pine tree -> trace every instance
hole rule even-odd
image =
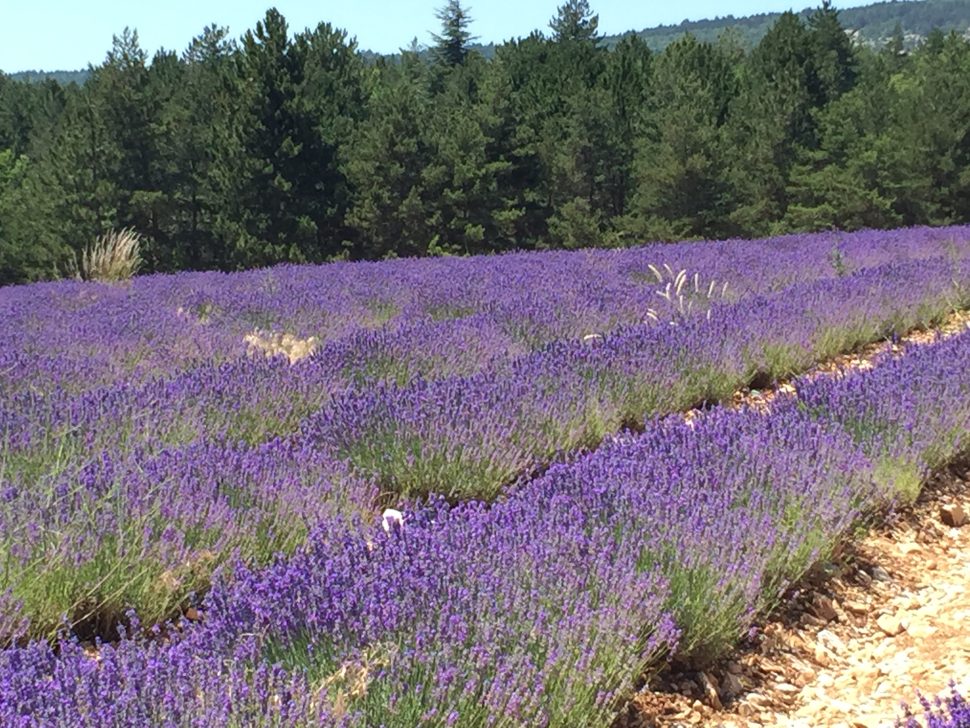
[[[905,40],[901,24],[897,22],[890,38],[886,43],[885,48],[886,52],[891,56],[897,58],[906,55]]]
[[[27,176],[29,160],[26,156],[16,156],[11,149],[2,149],[0,153],[0,285],[43,279],[56,275],[58,264],[62,263],[68,252],[52,237],[38,238],[32,235],[34,220],[27,216],[36,212],[35,199],[23,186]]]
[[[954,33],[923,45],[913,56],[911,65],[893,78],[893,87],[899,94],[890,111],[893,124],[886,132],[886,144],[881,150],[892,164],[894,207],[902,216],[904,224],[948,224],[970,220],[970,90],[970,44]]]
[[[732,220],[744,235],[765,235],[770,233],[774,224],[785,215],[788,205],[788,186],[791,170],[796,161],[798,148],[815,145],[815,123],[812,113],[812,44],[808,30],[794,13],[786,12],[779,18],[744,62],[741,91],[732,102],[731,117],[725,142],[725,149],[731,160],[733,182],[739,197],[738,207],[732,214]]]
[[[216,223],[219,236],[234,243],[233,263],[241,267],[282,261],[319,261],[340,253],[347,229],[343,221],[350,203],[339,152],[349,138],[362,103],[363,65],[354,44],[347,41],[346,34],[325,23],[290,40],[285,19],[277,10],[269,10],[261,23],[243,38],[233,78],[238,104],[231,112],[228,142],[237,137],[242,142],[217,162],[214,174],[219,181],[221,204]]]
[[[882,136],[888,127],[886,111],[893,102],[885,83],[861,84],[826,107],[818,116],[818,144],[816,149],[803,151],[797,164],[791,169],[788,196],[790,201],[782,224],[784,229],[795,230],[841,229],[848,230],[866,227],[890,227],[900,224],[901,218],[894,209],[892,185],[893,171],[892,155],[884,152]]]
[[[309,260],[321,260],[341,255],[352,232],[345,219],[351,204],[351,192],[342,164],[341,154],[349,144],[356,126],[363,120],[366,108],[365,65],[354,40],[349,39],[347,33],[327,23],[321,23],[315,29],[299,34],[294,41],[296,56],[301,59],[302,66],[295,92],[294,113],[298,119],[302,147],[299,164],[293,175],[296,193],[300,198],[301,215],[312,222],[315,237],[306,253]]]
[[[294,235],[293,222],[297,216],[292,208],[292,171],[301,149],[290,107],[294,95],[295,75],[294,63],[289,52],[290,45],[286,19],[273,7],[242,39],[234,76],[235,92],[239,102],[232,119],[233,133],[242,141],[237,156],[221,158],[216,172],[223,184],[223,197],[218,224],[218,233],[234,246],[230,257],[236,266],[248,267],[286,260],[299,261],[305,237]]]
[[[116,36],[104,64],[92,69],[85,85],[67,94],[63,113],[58,116],[45,143],[36,145],[35,156],[20,187],[21,200],[30,205],[30,217],[17,225],[22,240],[65,257],[73,250],[77,252],[107,230],[140,224],[140,194],[150,192],[154,144],[152,122],[159,106],[147,91],[146,55],[139,45],[137,33],[126,29],[121,36]]]
[[[651,127],[637,149],[635,188],[630,212],[623,224],[627,233],[643,238],[716,237],[731,234],[730,214],[736,205],[726,155],[722,152],[730,99],[736,94],[734,73],[724,50],[709,43],[700,43],[689,34],[669,46],[657,59],[654,88],[655,110],[650,121]]]
[[[448,4],[436,11],[436,16],[442,25],[441,35],[432,34],[435,44],[434,55],[440,64],[450,67],[459,66],[464,63],[469,51],[469,43],[476,38],[468,30],[472,20],[467,9],[462,7],[460,0],[449,0]]]
[[[543,126],[551,112],[557,81],[549,69],[553,44],[536,31],[525,39],[510,41],[497,48],[495,60],[490,62],[480,104],[487,109],[488,157],[506,163],[498,173],[496,182],[501,204],[493,213],[497,235],[493,248],[498,249],[532,247],[548,237],[549,197],[548,180],[542,154],[544,147]]]
[[[646,133],[648,122],[648,111],[652,94],[654,60],[651,51],[644,41],[634,34],[629,34],[610,53],[602,82],[609,96],[610,113],[607,122],[611,148],[611,157],[607,163],[604,197],[605,204],[604,215],[608,220],[618,220],[627,213],[634,187],[633,170],[637,142]]]
[[[168,243],[155,251],[155,264],[162,269],[223,267],[230,255],[225,243],[216,232],[216,220],[223,202],[216,169],[223,159],[230,165],[238,158],[239,140],[231,131],[231,112],[237,102],[231,74],[235,44],[229,40],[227,28],[207,26],[200,35],[193,39],[177,64],[168,59],[159,69],[154,62],[151,69],[152,85],[170,89],[167,103],[157,123],[158,155],[158,172],[165,180],[167,220],[163,234],[167,235]]]
[[[26,154],[41,99],[42,91],[27,83],[12,81],[0,71],[0,149],[10,149],[14,157]]]
[[[377,259],[391,255],[424,255],[434,235],[429,208],[429,196],[425,189],[424,172],[432,162],[433,148],[427,133],[431,109],[426,68],[417,56],[404,52],[400,66],[383,68],[368,103],[369,115],[357,128],[345,152],[344,169],[355,196],[347,218],[356,235],[355,256]]]
[[[822,0],[822,5],[809,17],[808,24],[812,45],[814,78],[810,89],[816,108],[820,108],[852,88],[855,83],[858,67],[857,57],[851,41],[840,21],[838,12],[831,4],[831,0]]]
[[[558,7],[556,16],[551,19],[549,26],[553,33],[553,39],[560,42],[565,41],[587,41],[594,42],[598,40],[597,30],[598,28],[599,16],[592,11],[587,0],[568,0],[564,4]]]

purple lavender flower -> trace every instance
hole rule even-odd
[[[943,697],[938,697],[931,701],[924,696],[920,695],[919,700],[924,712],[921,720],[914,715],[907,706],[903,706],[906,714],[904,721],[897,722],[898,728],[954,728],[970,728],[970,703],[957,690],[956,683],[951,683],[950,695]]]

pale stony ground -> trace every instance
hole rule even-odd
[[[739,695],[734,708],[737,717],[714,718],[711,725],[754,726],[877,728],[892,726],[901,715],[900,701],[917,705],[919,692],[930,697],[946,692],[952,680],[963,693],[970,692],[970,526],[955,528],[944,524],[940,507],[958,501],[969,507],[970,474],[949,472],[947,481],[928,493],[910,516],[867,537],[849,555],[856,568],[833,580],[822,590],[805,600],[806,611],[795,625],[769,630],[776,670],[758,689]],[[786,683],[798,690],[785,690]]]
[[[816,632],[816,673],[814,679],[807,680],[787,716],[780,716],[777,725],[801,726],[839,725],[870,728],[892,724],[899,714],[899,700],[917,704],[917,691],[933,696],[946,691],[952,679],[964,695],[970,692],[970,527],[954,528],[944,525],[931,506],[914,522],[904,523],[894,531],[872,535],[861,546],[861,552],[870,554],[890,575],[891,580],[845,590],[846,599],[836,606],[836,620],[824,631],[828,639]]]
[[[319,338],[311,336],[305,340],[288,333],[272,333],[262,332],[257,329],[243,337],[250,355],[261,353],[267,356],[285,355],[289,360],[293,364],[313,354],[319,345]]]
[[[946,693],[952,680],[964,695],[970,694],[970,524],[954,527],[951,508],[955,506],[970,516],[970,465],[940,473],[926,487],[917,504],[872,531],[860,541],[847,546],[838,559],[795,592],[786,608],[762,629],[760,635],[731,658],[706,672],[667,676],[658,687],[637,695],[617,725],[632,728],[692,726],[819,728],[880,728],[893,725],[902,717],[901,702],[917,706],[920,693],[929,697]],[[954,315],[935,331],[913,333],[896,344],[874,344],[860,353],[840,357],[817,368],[810,376],[829,376],[848,369],[871,369],[882,357],[903,355],[905,351],[970,329],[970,315],[964,312]],[[774,397],[795,396],[795,387],[784,383],[770,391],[737,393],[734,404],[753,406],[769,411]]]

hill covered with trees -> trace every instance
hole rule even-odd
[[[970,30],[970,4],[962,0],[890,0],[860,7],[847,8],[840,11],[840,21],[859,42],[879,48],[891,39],[899,28],[905,38],[907,47],[911,48],[924,40],[935,30],[965,34]],[[639,31],[638,35],[654,50],[660,50],[689,32],[702,41],[715,42],[722,33],[730,30],[744,44],[749,47],[756,45],[779,19],[781,13],[766,13],[736,18],[732,16],[698,21],[685,21],[676,25],[660,26]],[[802,20],[807,21],[814,11],[810,8],[797,13]]]
[[[7,78],[14,81],[22,81],[36,83],[41,83],[47,80],[52,80],[62,85],[73,83],[83,84],[91,74],[89,69],[70,71],[66,70],[48,71],[41,71],[35,70],[23,71],[7,74]]]
[[[967,222],[970,217],[970,42],[958,33],[930,32],[918,49],[908,51],[902,32],[877,49],[852,43],[839,13],[827,4],[805,17],[782,14],[751,51],[732,34],[710,43],[688,34],[656,53],[635,33],[610,46],[599,37],[597,17],[585,0],[569,0],[555,12],[548,32],[502,44],[489,61],[469,45],[472,21],[458,0],[440,10],[441,27],[431,54],[406,52],[396,61],[367,59],[344,32],[326,23],[293,35],[276,9],[236,41],[222,28],[208,26],[183,53],[160,52],[150,59],[134,33],[124,32],[85,84],[29,83],[0,76],[0,283],[55,276],[72,254],[107,230],[131,226],[145,237],[148,270],[233,269],[281,262],[628,244],[653,239],[766,235],[783,231]]]

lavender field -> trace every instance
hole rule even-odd
[[[195,273],[137,278],[125,285],[62,282],[0,289],[0,668],[0,723],[13,726],[84,725],[608,726],[637,682],[670,659],[702,665],[733,646],[791,585],[871,512],[915,495],[925,475],[967,449],[970,429],[970,334],[926,346],[865,373],[796,382],[799,398],[779,401],[768,414],[719,406],[738,389],[796,376],[837,354],[933,324],[970,305],[970,228],[939,228],[652,246],[625,249],[282,267],[232,274]],[[403,523],[380,521],[385,507],[403,512]],[[675,413],[698,406],[706,410],[689,423]]]

